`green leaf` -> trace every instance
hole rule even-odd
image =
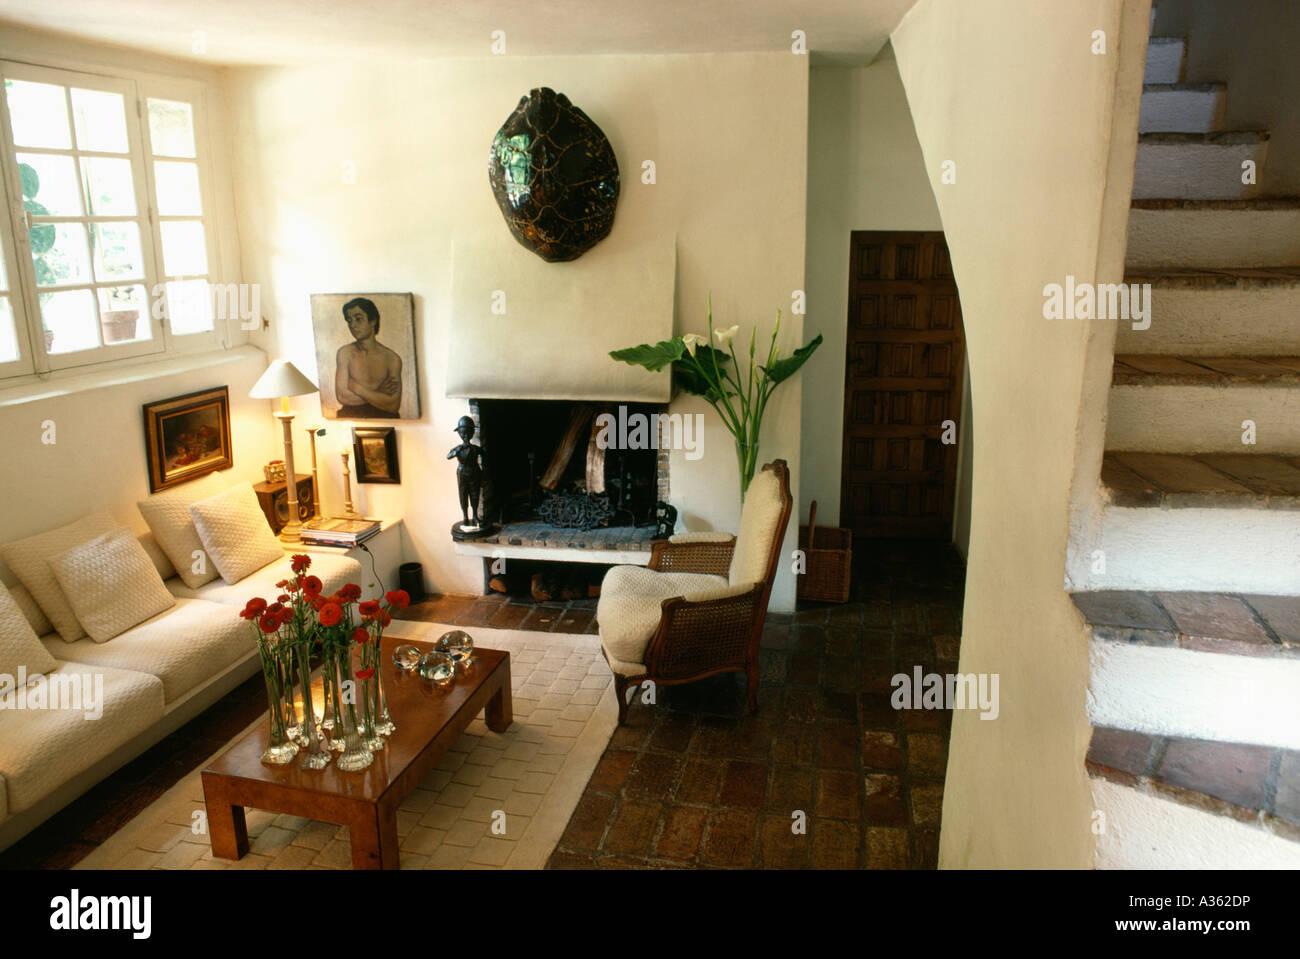
[[[724,395],[736,395],[725,382],[719,383],[713,381],[713,365],[715,358],[720,371],[731,358],[726,353],[701,344],[696,351],[696,359],[708,375],[704,375],[693,365],[685,359],[677,361],[673,366],[673,379],[676,386],[686,392],[704,397],[712,402],[719,402]]]
[[[27,163],[20,163],[19,167],[22,193],[25,198],[34,198],[39,191],[40,182],[39,177],[35,169]]]
[[[639,365],[653,372],[660,371],[679,358],[686,352],[685,344],[679,336],[669,340],[660,342],[654,345],[642,344],[634,347],[613,351],[609,354],[613,359],[633,365]]]
[[[769,366],[762,367],[772,385],[778,384],[796,373],[804,364],[822,342],[822,335],[818,334],[815,338],[806,345],[798,349],[789,357],[778,359]]]

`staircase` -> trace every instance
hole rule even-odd
[[[1127,253],[1126,282],[1151,285],[1150,328],[1140,331],[1122,320],[1117,335],[1101,483],[1104,506],[1090,571],[1071,596],[1092,633],[1089,713],[1094,732],[1086,761],[1100,822],[1096,861],[1098,868],[1300,867],[1300,199],[1260,197],[1258,182],[1242,183],[1245,160],[1263,173],[1269,131],[1221,129],[1229,89],[1223,82],[1187,83],[1184,76],[1186,38],[1149,38]]]

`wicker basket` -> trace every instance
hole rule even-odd
[[[799,528],[799,548],[804,552],[806,560],[806,572],[797,578],[797,595],[799,599],[842,603],[848,601],[850,593],[852,533],[849,529],[837,527],[816,527],[817,502],[811,504],[809,525]]]

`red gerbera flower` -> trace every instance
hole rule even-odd
[[[365,619],[374,619],[380,611],[380,605],[378,601],[372,600],[368,600],[359,604],[359,609],[361,616]]]
[[[359,626],[354,629],[352,636],[352,641],[358,644],[364,644],[368,642],[370,637],[368,630],[363,627]]]
[[[358,679],[367,679],[374,675],[374,669],[372,668],[358,670],[355,674]]]
[[[342,610],[337,603],[329,602],[323,605],[319,611],[318,615],[318,619],[321,625],[328,627],[336,625],[342,620]]]
[[[361,593],[361,589],[357,584],[349,583],[340,588],[338,595],[343,602],[354,602],[360,598]]]
[[[294,554],[291,559],[291,568],[295,573],[299,573],[310,567],[311,563],[311,557],[305,554]]]
[[[262,632],[268,634],[274,633],[280,626],[279,618],[274,615],[268,614],[263,616],[258,620],[258,625]]]
[[[391,615],[385,610],[380,610],[377,615],[377,619],[381,626],[385,628],[391,624]]]
[[[314,575],[310,575],[304,578],[302,585],[302,589],[304,593],[310,596],[319,594],[323,587],[322,581]]]
[[[280,589],[285,589],[289,584],[289,580],[283,579],[274,584]]]
[[[259,613],[267,608],[267,601],[259,597],[256,597],[249,600],[245,606],[245,610],[255,613]]]
[[[406,609],[410,601],[409,594],[404,590],[397,590],[385,592],[385,599],[391,608]]]

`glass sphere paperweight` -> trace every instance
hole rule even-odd
[[[424,655],[421,659],[418,666],[418,672],[420,676],[438,686],[447,686],[455,680],[455,664],[450,656],[446,652],[435,650]]]
[[[417,647],[410,645],[400,645],[393,651],[393,663],[401,670],[407,672],[414,671],[419,665],[423,654]]]
[[[474,643],[473,638],[467,633],[461,630],[453,630],[442,635],[435,644],[435,648],[449,655],[456,665],[467,665],[472,660]]]

